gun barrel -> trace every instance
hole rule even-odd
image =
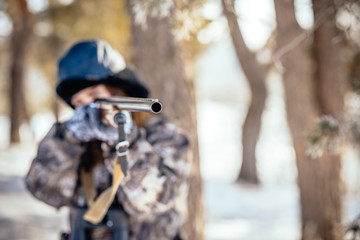
[[[162,104],[157,100],[159,99],[144,98],[122,97],[113,97],[109,98],[104,98],[95,100],[95,104],[96,102],[98,104],[100,108],[104,108],[113,107],[117,108],[120,110],[134,111],[149,112],[159,114],[162,110]]]

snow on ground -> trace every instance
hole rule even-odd
[[[279,185],[264,185],[256,187],[247,185],[242,185],[224,182],[214,181],[205,181],[204,195],[206,204],[207,216],[207,222],[205,230],[206,239],[212,240],[229,239],[247,239],[255,240],[272,239],[276,240],[299,239],[299,217],[297,200],[298,196],[297,188],[293,184]]]
[[[40,240],[59,239],[59,232],[68,229],[67,222],[66,209],[58,211],[38,201],[34,198],[25,190],[24,177],[31,163],[31,159],[35,155],[36,149],[36,145],[35,141],[30,142],[28,141],[19,145],[15,145],[8,149],[1,148],[0,153],[0,240],[7,240],[13,239],[20,240]]]

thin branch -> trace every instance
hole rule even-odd
[[[328,15],[332,14],[335,10],[333,7],[329,7],[323,11],[317,20],[310,29],[302,31],[302,32],[291,41],[279,49],[274,53],[274,64],[276,68],[280,73],[284,73],[284,68],[280,60],[281,57],[296,47],[302,42],[310,36],[311,36],[316,29],[322,24],[324,20]]]

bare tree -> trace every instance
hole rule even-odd
[[[19,130],[21,124],[28,119],[24,98],[23,89],[23,80],[28,46],[30,41],[32,28],[31,25],[31,15],[29,11],[25,0],[18,0],[12,3],[13,13],[13,30],[11,38],[11,49],[12,61],[10,69],[10,96],[9,94],[10,102],[10,117],[11,121],[10,134],[10,143],[16,143],[20,141]]]
[[[185,66],[181,54],[181,47],[175,38],[173,33],[175,29],[174,20],[176,5],[173,5],[168,15],[163,17],[154,16],[148,15],[146,21],[146,27],[140,24],[136,24],[135,14],[133,10],[132,1],[128,1],[133,37],[133,41],[134,57],[133,61],[137,68],[140,78],[148,84],[151,88],[151,95],[156,97],[166,104],[164,107],[164,114],[168,117],[172,119],[188,133],[192,144],[193,156],[192,168],[190,176],[190,186],[188,200],[188,220],[185,226],[185,233],[186,239],[203,239],[203,231],[204,221],[203,216],[202,187],[197,136],[196,103],[194,87],[193,81],[186,76],[185,71]]]
[[[342,113],[343,105],[345,76],[342,62],[339,60],[341,43],[337,41],[339,34],[336,28],[336,7],[333,0],[323,0],[313,1],[313,8],[315,19],[314,28],[307,32],[301,29],[296,20],[293,1],[287,0],[274,0],[276,13],[278,50],[275,54],[275,58],[281,61],[277,64],[282,70],[286,99],[287,117],[291,132],[296,155],[296,160],[298,171],[298,182],[300,190],[302,225],[302,239],[323,239],[330,240],[341,239],[341,234],[338,230],[341,223],[342,207],[342,196],[340,175],[341,167],[341,158],[336,152],[325,151],[319,155],[310,155],[306,153],[310,143],[309,138],[317,120],[325,114],[335,120]],[[336,128],[325,128],[325,130],[336,131]],[[313,144],[320,139],[312,138]],[[307,36],[314,36],[308,39]]]
[[[251,96],[250,104],[243,127],[242,138],[243,154],[242,159],[242,163],[238,179],[253,183],[258,183],[259,181],[257,173],[255,151],[256,153],[256,146],[260,132],[262,115],[265,105],[267,94],[265,84],[265,80],[267,72],[266,66],[262,65],[257,61],[255,53],[250,50],[245,44],[234,7],[234,0],[222,0],[223,12],[227,19],[234,47],[239,61],[250,86]]]

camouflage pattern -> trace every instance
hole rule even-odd
[[[173,239],[178,234],[186,215],[186,201],[188,189],[188,179],[191,161],[188,150],[189,142],[185,135],[173,124],[160,117],[148,119],[144,127],[134,128],[133,135],[130,147],[129,162],[127,174],[122,181],[117,194],[116,200],[121,204],[128,215],[130,239]],[[56,208],[64,206],[77,206],[82,207],[86,206],[86,199],[79,175],[80,166],[87,170],[92,169],[94,186],[99,194],[111,185],[111,177],[113,162],[116,155],[114,148],[103,142],[98,144],[96,142],[91,145],[77,141],[62,123],[54,125],[48,134],[40,143],[37,155],[33,161],[26,179],[26,185],[29,191],[38,199]],[[105,239],[110,236],[106,229],[93,230],[92,239]],[[94,160],[94,156],[91,152],[96,152],[97,145],[101,154]]]

